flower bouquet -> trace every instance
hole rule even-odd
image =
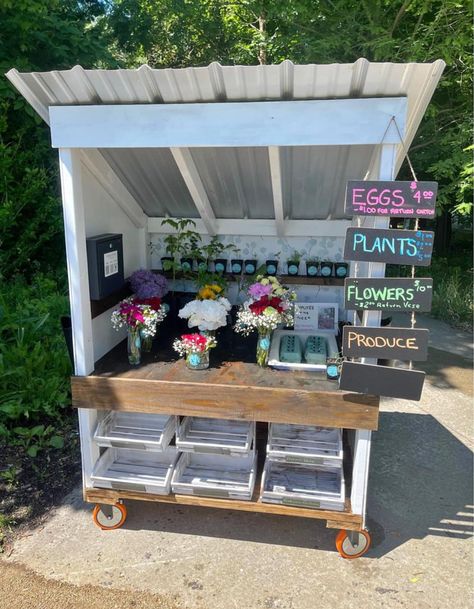
[[[268,277],[258,276],[256,282],[250,285],[247,291],[248,298],[241,306],[238,312],[235,327],[235,331],[245,336],[256,330],[258,335],[256,358],[257,364],[261,366],[267,365],[271,334],[280,324],[289,325],[293,324],[294,316],[294,309],[292,302],[297,297],[295,292],[281,285],[277,278],[273,276]]]
[[[181,339],[176,339],[173,343],[173,349],[178,352],[181,357],[185,356],[186,366],[191,369],[198,370],[209,368],[209,350],[215,347],[217,343],[213,336],[207,336],[197,333],[192,334],[186,334],[181,336]]]
[[[163,320],[169,309],[168,305],[162,304],[161,299],[168,291],[168,281],[164,276],[145,269],[139,269],[130,276],[130,284],[134,294],[134,302],[137,304],[149,305],[158,315],[157,324]],[[141,331],[141,347],[142,351],[151,351],[152,343],[153,338],[156,334],[157,326],[155,332],[151,335]]]
[[[197,327],[201,332],[212,333],[219,328],[225,326],[227,322],[227,315],[231,308],[230,302],[224,297],[219,295],[223,290],[217,285],[206,285],[200,289],[197,298],[186,304],[178,313],[179,317],[188,320],[188,325],[190,328]]]
[[[120,302],[118,308],[113,311],[111,318],[112,325],[116,331],[126,326],[128,333],[128,357],[130,365],[138,365],[141,360],[141,349],[142,337],[151,338],[155,335],[157,324],[164,319],[166,312],[161,305],[158,311],[154,310],[150,305],[137,303],[132,296]]]

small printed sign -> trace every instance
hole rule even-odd
[[[343,331],[343,355],[347,357],[367,357],[413,361],[425,361],[427,357],[429,331],[425,329],[397,328],[393,327],[376,327],[344,326]]]
[[[422,266],[426,266],[430,264],[433,247],[434,233],[430,231],[419,231],[388,229],[366,228],[349,227],[346,233],[344,256],[345,260],[376,262]]]
[[[299,302],[295,304],[295,312],[294,327],[295,331],[304,332],[323,332],[336,333],[338,328],[338,303],[311,303]]]
[[[345,308],[349,310],[370,310],[422,312],[430,311],[432,302],[433,282],[432,278],[346,278],[344,288]]]
[[[421,371],[352,362],[344,361],[342,367],[339,388],[343,390],[366,394],[398,398],[419,401],[421,397],[424,381],[425,373]]]
[[[104,253],[104,277],[108,277],[118,273],[119,269],[118,256],[118,252],[116,249],[115,251]]]
[[[438,186],[437,182],[395,181],[349,181],[346,189],[345,210],[346,214],[351,215],[411,218],[433,218],[435,214],[435,205]]]

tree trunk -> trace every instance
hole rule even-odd
[[[435,251],[439,255],[443,255],[447,253],[450,245],[452,233],[452,219],[451,215],[448,211],[444,211],[441,215],[436,218],[436,224],[434,246]]]
[[[267,57],[266,46],[267,42],[266,37],[266,18],[263,12],[258,19],[259,31],[261,35],[261,39],[259,44],[258,59],[260,65],[266,65],[267,61]]]

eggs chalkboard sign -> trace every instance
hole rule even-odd
[[[345,211],[347,215],[353,215],[379,217],[422,218],[431,219],[435,217],[435,205],[438,186],[437,182],[397,181],[349,181],[346,188]]]

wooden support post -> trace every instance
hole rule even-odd
[[[271,146],[268,149],[270,169],[273,199],[277,236],[281,237],[285,235],[284,226],[283,192],[282,187],[280,152],[279,147]]]
[[[353,512],[362,515],[364,528],[365,523],[368,483],[371,443],[371,430],[356,430],[355,434],[351,501]],[[397,146],[392,144],[381,145],[379,180],[393,180],[396,160],[396,152]],[[380,277],[385,276],[385,263],[358,263],[365,266],[357,276]],[[380,326],[381,311],[363,311],[362,326]],[[389,218],[378,218],[364,217],[361,224],[367,227],[388,228],[390,222]],[[371,358],[362,358],[363,363],[377,363]]]
[[[80,150],[60,149],[59,154],[67,262],[72,327],[75,375],[87,376],[94,370],[92,323],[90,306],[85,227]],[[84,488],[90,485],[90,476],[93,466],[99,455],[99,451],[92,441],[97,415],[95,410],[79,409],[79,418]]]
[[[216,234],[216,218],[200,176],[189,149],[185,148],[172,148],[170,150],[197,209],[200,215],[208,233],[211,236]]]

